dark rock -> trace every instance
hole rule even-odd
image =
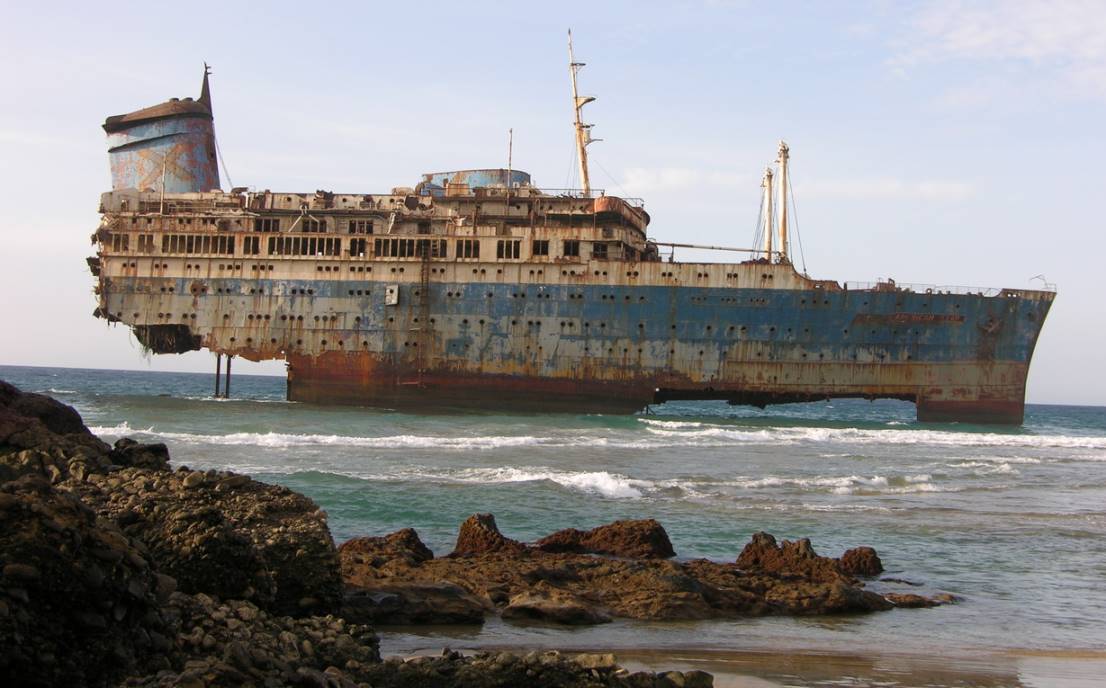
[[[793,542],[785,540],[778,544],[774,536],[767,533],[759,532],[754,534],[737,559],[737,565],[743,569],[768,573],[796,575],[813,579],[820,582],[832,583],[848,578],[840,569],[837,560],[817,555],[813,549],[809,540],[805,538]]]
[[[538,541],[534,545],[542,551],[588,553],[633,558],[669,558],[676,555],[666,532],[659,522],[653,519],[641,520],[622,520],[587,531],[572,529],[561,530]]]
[[[8,613],[0,616],[0,673],[6,685],[83,685],[107,683],[117,680],[145,660],[153,651],[148,640],[151,632],[163,632],[165,623],[152,593],[153,572],[146,566],[132,564],[132,560],[143,561],[136,544],[108,523],[98,522],[96,516],[72,496],[30,476],[1,486],[7,506],[0,513],[0,561],[6,561],[0,581],[0,593]],[[99,549],[122,552],[117,564],[104,570],[94,552]]]
[[[130,438],[121,438],[115,444],[110,453],[110,458],[114,464],[128,467],[143,468],[160,471],[169,469],[169,462],[170,458],[167,446],[163,443],[142,444]]]
[[[863,546],[855,548],[846,551],[839,560],[841,570],[850,575],[869,577],[877,576],[884,571],[882,563],[875,549]]]
[[[570,593],[557,590],[539,589],[534,591],[521,593],[512,597],[502,613],[504,619],[525,619],[545,621],[568,625],[592,625],[611,622],[611,617],[606,612]]]
[[[361,537],[352,539],[342,544],[338,549],[339,557],[382,557],[386,559],[402,558],[410,564],[414,565],[434,558],[433,552],[422,543],[416,531],[410,528],[406,528],[383,537]]]
[[[685,688],[713,688],[714,682],[713,675],[700,670],[691,670],[684,673]]]
[[[912,593],[884,593],[883,597],[896,607],[905,608],[929,608],[949,604],[956,604],[962,600],[958,597],[948,593],[941,593],[928,597]]]
[[[495,552],[520,552],[525,551],[526,547],[517,541],[509,539],[502,535],[497,526],[493,514],[482,513],[472,515],[461,525],[454,550],[449,556],[453,557],[474,555]]]
[[[411,582],[395,581],[387,585],[370,589],[347,586],[343,603],[342,616],[353,623],[386,625],[437,624],[480,624],[484,622],[485,607],[483,603],[460,586],[446,582]]]
[[[905,608],[924,608],[938,606],[939,603],[931,599],[921,595],[910,593],[886,593],[882,596],[895,606]]]
[[[563,611],[554,607],[566,601],[596,614],[641,619],[701,619],[782,614],[821,614],[876,611],[892,607],[882,596],[866,591],[853,579],[838,570],[836,560],[818,556],[806,540],[779,546],[771,535],[759,534],[742,558],[746,566],[701,560],[677,562],[649,558],[635,559],[598,557],[584,554],[551,552],[513,545],[499,534],[493,518],[471,519],[462,528],[461,549],[471,551],[474,530],[491,551],[417,561],[408,548],[389,544],[389,538],[364,539],[360,544],[343,547],[341,554],[342,575],[346,583],[370,596],[362,602],[366,619],[403,618],[401,612],[410,602],[401,596],[372,598],[376,594],[408,588],[414,583],[452,583],[510,618],[554,618]],[[766,563],[768,570],[751,566]]]
[[[176,579],[178,590],[190,593],[204,592],[224,598],[248,599],[272,612],[297,616],[337,611],[341,600],[341,582],[337,553],[327,527],[325,514],[310,500],[287,489],[246,479],[232,490],[216,489],[227,476],[210,478],[203,472],[183,470],[167,471],[154,468],[124,468],[107,475],[93,473],[82,481],[71,479],[62,483],[105,516],[124,526],[126,532],[144,542],[157,570]],[[126,445],[123,450],[135,456],[157,457],[157,450],[144,449],[152,445]],[[111,484],[116,479],[124,489]]]
[[[39,420],[51,433],[62,434],[75,434],[90,435],[79,414],[74,408],[45,395],[23,392],[8,383],[0,381],[0,406],[5,406],[16,414]]]

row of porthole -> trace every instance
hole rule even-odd
[[[196,314],[190,314],[182,313],[180,317],[184,320],[191,319],[196,319]],[[160,311],[157,315],[158,318],[170,319],[173,317],[171,313],[160,313]],[[135,318],[138,318],[140,314],[134,313]]]
[[[877,355],[881,361],[887,358],[887,352],[881,352]],[[410,346],[417,347],[417,343],[405,342],[404,347]],[[327,340],[321,340],[320,345],[325,348],[328,344]],[[721,358],[729,358],[728,352],[722,351]],[[705,356],[705,350],[698,350],[698,356]],[[295,345],[302,346],[304,340],[298,339]],[[246,339],[247,344],[253,344],[252,336]],[[277,344],[277,339],[271,337],[270,344]],[[759,351],[755,354],[758,358],[763,357],[763,352]],[[338,346],[344,348],[344,341],[338,340]],[[362,346],[368,349],[368,341],[362,341]],[[669,349],[669,355],[675,355],[676,349]],[[228,340],[232,343],[236,341],[236,337],[231,336]],[[853,360],[858,360],[858,354],[855,353],[851,356]],[[819,352],[819,359],[824,360],[825,354]],[[767,358],[770,360],[776,360],[776,357],[769,354]],[[608,347],[608,353],[614,353],[614,347]],[[905,360],[912,360],[912,355],[908,354]],[[591,347],[585,346],[584,351],[589,352]],[[637,353],[642,354],[644,349],[638,348]],[[802,355],[803,360],[808,357],[805,351]],[[629,348],[624,348],[623,353],[629,353]],[[544,348],[540,345],[536,348],[540,351]],[[464,349],[468,349],[469,345],[464,343]],[[526,351],[532,350],[530,346],[527,346]],[[166,317],[170,317],[167,313]]]

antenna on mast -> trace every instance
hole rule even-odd
[[[593,142],[602,140],[592,138],[590,130],[593,125],[583,123],[581,115],[583,106],[597,99],[592,96],[579,96],[577,88],[577,73],[586,63],[576,62],[574,56],[571,31],[569,28],[568,38],[569,63],[573,97],[576,141],[582,188],[584,195],[590,197],[591,193],[586,147]]]

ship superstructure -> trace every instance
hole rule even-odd
[[[648,239],[649,216],[638,199],[613,197],[590,187],[585,160],[591,131],[579,114],[590,98],[576,95],[577,62],[570,56],[577,142],[584,189],[549,190],[536,187],[527,173],[512,169],[477,169],[426,174],[416,186],[375,194],[219,191],[208,76],[198,100],[170,102],[107,121],[112,143],[113,191],[102,195],[97,256],[89,261],[97,280],[98,316],[131,326],[140,342],[155,354],[205,349],[225,356],[288,361],[288,399],[322,403],[625,412],[673,399],[719,399],[757,405],[841,397],[894,398],[915,401],[920,420],[1021,423],[1029,360],[1055,293],[1049,290],[910,288],[888,281],[860,288],[801,275],[788,259],[787,145],[781,143],[776,169],[766,173],[762,242],[743,263],[676,262],[662,257],[663,244]]]

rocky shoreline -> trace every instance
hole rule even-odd
[[[305,496],[234,473],[171,468],[166,446],[121,439],[112,447],[93,435],[72,407],[0,382],[0,650],[0,683],[6,685],[129,686],[286,685],[311,686],[710,686],[713,678],[702,672],[627,672],[609,655],[479,653],[470,657],[446,650],[438,657],[381,659],[376,627],[392,624],[482,623],[489,615],[555,624],[595,624],[614,619],[712,619],[774,614],[872,613],[898,606],[929,606],[954,600],[871,592],[862,581],[883,571],[879,556],[870,548],[856,548],[837,558],[818,556],[806,540],[779,543],[770,535],[758,533],[734,562],[679,561],[664,529],[655,521],[621,521],[588,531],[565,529],[529,545],[503,536],[491,514],[476,514],[462,524],[453,553],[437,558],[410,528],[382,537],[360,537],[335,547],[324,512]]]

